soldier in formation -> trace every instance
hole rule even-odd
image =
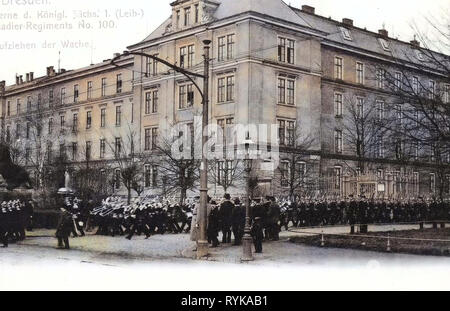
[[[16,242],[25,240],[26,236],[26,228],[29,223],[29,220],[32,214],[30,214],[30,210],[26,208],[26,204],[18,200],[13,200],[15,201],[2,202],[0,208],[0,242],[4,248],[8,247],[10,242]]]
[[[314,199],[304,199],[296,203],[280,200],[282,208],[280,218],[280,226],[285,226],[286,230],[291,223],[294,227],[312,227],[342,225],[350,225],[351,229],[351,233],[355,233],[355,229],[356,225],[360,226],[361,230],[366,230],[366,224],[379,224],[428,222],[436,224],[450,220],[450,203],[441,200],[433,199],[434,200],[420,198],[415,200],[387,200],[350,197],[342,200]]]
[[[113,236],[117,235],[124,236],[130,240],[136,235],[140,235],[144,234],[147,238],[155,234],[176,233],[189,232],[193,215],[194,204],[190,201],[185,204],[180,204],[167,199],[137,199],[129,205],[117,197],[110,197],[103,201],[101,206],[93,209],[90,213],[90,220],[93,224],[98,226],[97,235],[108,235]]]
[[[262,231],[262,239],[266,241],[277,241],[282,229],[287,230],[291,227],[308,227],[346,225],[351,227],[351,233],[355,233],[358,227],[364,233],[367,229],[367,224],[428,222],[435,223],[450,221],[450,203],[445,201],[420,199],[407,201],[393,200],[383,200],[351,197],[339,200],[305,198],[293,200],[281,199],[269,196],[262,199],[251,200],[250,225],[256,225],[256,218]],[[64,209],[71,215],[72,220],[69,232],[75,236],[84,235],[84,228],[87,222],[92,226],[98,226],[97,235],[124,236],[131,240],[135,235],[144,235],[148,238],[156,234],[189,232],[193,223],[193,230],[198,229],[193,200],[182,204],[171,199],[161,198],[151,198],[137,199],[130,204],[117,197],[112,197],[103,201],[100,206],[91,210],[75,198],[68,201]],[[244,233],[246,213],[242,198],[232,199],[227,193],[222,199],[216,200],[209,199],[207,229],[208,240],[213,247],[219,246],[220,232],[222,244],[241,245]],[[15,209],[2,208],[2,211],[8,211],[9,215],[0,217],[0,236],[3,242],[6,231],[10,239],[19,239],[24,235],[17,221],[20,217],[15,216],[16,221],[4,221],[15,214]],[[13,227],[8,229],[5,223]],[[63,241],[66,235],[62,234]]]

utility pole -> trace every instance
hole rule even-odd
[[[200,204],[198,212],[199,218],[199,233],[197,245],[197,260],[208,255],[207,227],[207,213],[208,181],[208,163],[207,156],[204,152],[204,147],[208,140],[206,128],[207,128],[209,121],[209,64],[210,40],[204,40],[204,63],[203,107],[202,132],[202,158],[200,182]]]

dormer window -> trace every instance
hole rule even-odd
[[[176,13],[176,27],[177,29],[180,28],[180,13],[179,9]]]
[[[379,38],[379,41],[382,47],[385,51],[390,51],[390,45],[388,41],[382,38]]]
[[[344,27],[340,27],[340,30],[342,35],[344,39],[349,41],[353,41],[353,40],[350,30]]]
[[[199,5],[197,5],[199,4],[195,5],[195,23],[199,23]]]
[[[191,8],[189,7],[184,9],[184,26],[186,27],[190,25],[191,17]]]

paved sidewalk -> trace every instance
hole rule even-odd
[[[72,251],[78,251],[101,254],[105,256],[112,255],[123,258],[152,260],[174,258],[184,258],[182,254],[188,245],[193,244],[189,239],[189,235],[183,234],[177,235],[169,234],[152,236],[148,239],[142,236],[136,236],[130,241],[123,236],[118,236],[114,237],[95,235],[89,232],[85,237],[71,238],[69,242]],[[32,246],[51,249],[57,247],[57,240],[54,236],[56,230],[35,230],[37,231],[27,233],[28,238],[19,245]]]

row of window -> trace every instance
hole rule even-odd
[[[385,136],[379,133],[375,139],[375,156],[379,158],[385,158],[386,154],[386,147]],[[397,160],[401,160],[406,154],[405,141],[399,138],[398,137],[393,144],[395,151],[395,156]],[[344,146],[343,141],[343,132],[340,130],[335,130],[335,153],[339,154],[343,153]],[[421,158],[421,152],[423,149],[420,142],[415,142],[411,144],[410,156],[417,161]],[[437,161],[439,157],[438,150],[435,146],[431,145],[429,149],[430,153],[427,158],[432,162]],[[447,153],[444,158],[439,159],[447,163],[450,163],[450,153]]]
[[[334,97],[334,103],[335,115],[337,119],[343,116],[343,94],[339,92],[335,92]],[[376,108],[375,112],[377,121],[381,122],[385,120],[386,116],[386,104],[384,100],[378,99],[376,102]],[[356,97],[356,111],[350,113],[356,113],[355,117],[359,120],[366,117],[365,110],[365,97]],[[397,104],[394,109],[396,120],[398,126],[402,126],[404,123],[405,117],[402,104]],[[412,122],[415,122],[415,126],[418,127],[420,126],[420,112],[416,109],[412,112],[412,116],[411,118]]]
[[[392,89],[397,92],[406,88],[412,90],[416,95],[425,94],[431,99],[435,99],[437,94],[437,83],[433,80],[428,80],[428,86],[422,85],[418,76],[412,76],[410,81],[406,81],[403,73],[398,71],[393,73],[392,77],[388,75],[384,68],[376,68],[376,87],[379,89]],[[342,57],[335,56],[335,79],[340,80],[344,80],[344,61]],[[365,84],[365,65],[361,62],[356,62],[356,83],[363,85]],[[446,84],[443,87],[443,102],[450,103],[450,85]]]
[[[71,151],[70,158],[73,161],[78,161],[80,153],[79,146],[77,142],[72,142],[69,147],[65,143],[61,143],[59,147],[59,157],[63,158],[67,158],[67,153],[68,147]],[[92,141],[86,141],[85,145],[85,149],[83,150],[84,156],[83,160],[92,160]],[[105,139],[100,139],[99,144],[99,155],[100,159],[104,159],[107,154],[107,143]],[[114,156],[120,156],[122,151],[122,142],[121,138],[115,138],[114,147]],[[54,156],[53,153],[53,146],[52,142],[47,144],[46,157],[49,162],[53,161]],[[31,148],[25,148],[25,162],[27,166],[30,163],[32,155]],[[36,152],[38,156],[40,156],[41,150],[38,148]]]
[[[72,126],[71,126],[73,133],[78,131],[79,122],[78,113],[74,113],[72,117]],[[115,124],[117,127],[121,126],[122,120],[122,111],[121,106],[116,106],[116,120]],[[86,111],[86,129],[88,130],[92,128],[92,111]],[[101,109],[100,125],[101,129],[106,127],[106,108]],[[54,118],[50,116],[48,123],[48,134],[52,136],[54,129]],[[60,129],[65,130],[67,125],[65,115],[60,115]],[[22,131],[21,123],[16,123],[16,138],[18,139],[21,137]],[[27,121],[26,126],[26,133],[25,138],[30,139],[31,129],[31,123]],[[10,143],[11,136],[11,132],[9,124],[6,128],[6,140]],[[36,129],[36,133],[37,137],[40,137],[43,129],[38,126]]]
[[[224,36],[220,36],[218,39],[218,52],[217,59],[219,62],[234,59],[235,43],[235,34],[229,34]],[[182,68],[191,68],[196,65],[195,60],[195,44],[190,44],[179,48],[179,66]],[[158,61],[150,57],[146,57],[145,72],[145,76],[149,77],[155,76],[159,74]],[[160,54],[155,54],[152,56],[158,57]]]
[[[86,95],[87,100],[93,99],[94,86],[93,81],[87,81],[87,90]],[[117,74],[116,79],[116,94],[122,93],[123,87],[122,74]],[[79,84],[75,84],[73,87],[73,103],[78,103],[80,98]],[[60,99],[59,103],[64,106],[67,102],[66,88],[64,87],[60,89]],[[106,90],[107,88],[107,79],[102,77],[101,84],[101,97],[105,97],[107,94]],[[42,93],[38,93],[36,101],[36,110],[39,111],[42,107],[43,100]],[[48,91],[48,104],[50,107],[53,106],[55,98],[53,89]],[[32,103],[33,101],[32,96],[27,97],[26,113],[32,112],[33,107]],[[23,113],[22,108],[22,101],[19,97],[16,101],[16,115]],[[7,101],[6,110],[6,114],[9,118],[12,112],[11,101]]]
[[[116,106],[115,117],[115,126],[120,127],[122,123],[122,107],[120,106]],[[105,129],[106,125],[106,108],[102,108],[100,111],[100,127]],[[72,131],[74,132],[78,131],[78,127],[79,123],[78,118],[78,113],[74,113],[73,115],[72,124]],[[87,111],[86,114],[86,129],[88,130],[92,128],[92,111]],[[64,129],[66,125],[65,118],[63,114],[61,117],[60,115],[60,123],[61,129]]]
[[[391,193],[402,193],[406,185],[402,180],[400,171],[396,171],[391,173],[393,178]],[[407,176],[406,179],[412,187],[410,194],[411,193],[419,194],[420,188],[420,176],[419,172],[413,172],[411,176]],[[343,181],[343,176],[342,174],[343,170],[341,166],[336,166],[334,169],[334,190],[338,191],[342,191]],[[436,193],[436,174],[430,172],[428,182],[429,180],[428,189],[430,193]],[[380,182],[386,181],[384,180],[385,171],[382,169],[377,170],[377,175]],[[450,175],[445,177],[449,186],[446,192],[450,193]],[[360,173],[360,168],[356,170]]]
[[[307,167],[306,166],[306,162],[299,161],[294,164],[294,167],[292,167],[292,163],[288,161],[281,161],[280,164],[280,172],[281,178],[280,183],[282,187],[288,187],[290,186],[290,182],[294,181],[289,177],[293,174],[294,175],[295,183],[304,182],[305,182],[306,172]]]
[[[336,55],[334,65],[335,79],[340,80],[344,80],[344,61],[342,57],[337,57]],[[356,76],[356,83],[361,85],[365,84],[365,67],[363,63],[361,62],[356,62],[355,72]]]
[[[234,75],[227,76],[218,78],[217,83],[217,102],[220,103],[232,102],[235,98],[235,80]],[[185,109],[190,108],[194,105],[195,101],[195,97],[194,86],[192,83],[183,83],[178,86],[178,109],[182,110]],[[159,91],[155,89],[156,90],[151,90],[145,93],[145,114],[153,114],[158,113],[158,97]]]

